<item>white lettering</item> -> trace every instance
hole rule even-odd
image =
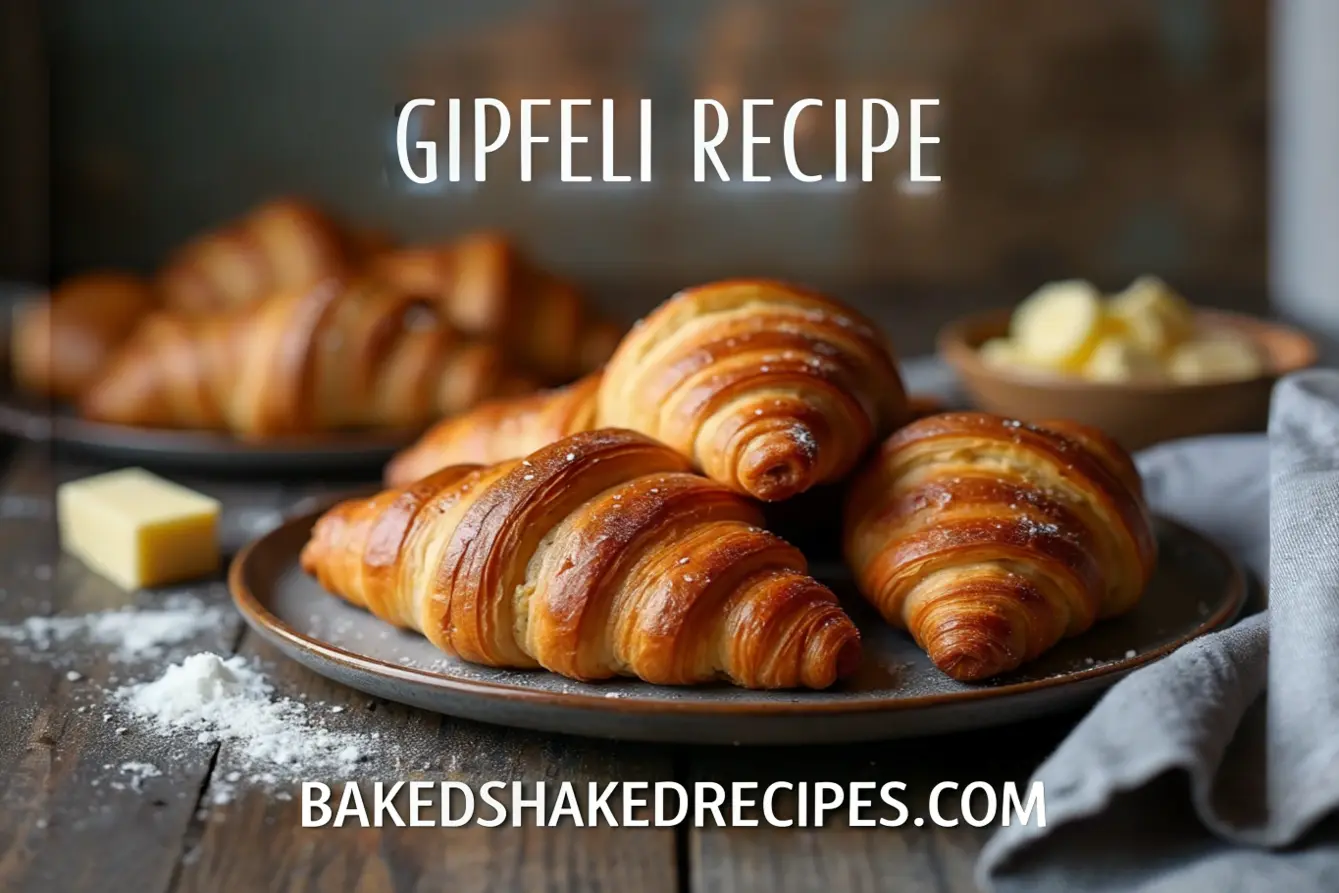
[[[717,153],[716,149],[726,137],[729,125],[727,113],[721,103],[712,99],[695,99],[694,106],[694,182],[705,182],[705,162],[708,155],[721,181],[726,181],[730,179]],[[705,137],[705,114],[708,104],[715,110],[717,122],[716,134],[709,142]]]
[[[420,140],[415,142],[415,148],[424,151],[425,174],[421,176],[415,172],[409,160],[407,147],[409,122],[411,113],[421,107],[435,107],[435,99],[417,98],[404,104],[398,117],[396,131],[397,154],[400,166],[406,177],[416,184],[426,184],[436,182],[437,176],[436,141]]]

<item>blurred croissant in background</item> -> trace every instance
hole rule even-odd
[[[356,266],[375,244],[373,238],[347,232],[322,210],[299,198],[281,198],[263,204],[242,218],[187,242],[171,257],[156,279],[166,307],[183,313],[204,314],[237,309],[268,298],[277,291],[306,286],[332,275],[339,275]]]
[[[610,357],[622,334],[621,328],[594,315],[574,286],[533,264],[509,238],[497,233],[485,232],[471,235],[442,246],[407,248],[386,252],[371,263],[370,272],[397,286],[437,302],[448,321],[471,336],[497,341],[508,353],[550,383],[563,383],[597,368]]]
[[[156,304],[156,297],[149,283],[132,274],[112,271],[88,273],[65,280],[47,299],[16,309],[11,336],[11,358],[15,383],[26,391],[63,400],[76,400],[97,378],[115,351]]]
[[[270,437],[363,427],[417,429],[442,415],[460,412],[489,397],[529,390],[529,381],[512,373],[500,351],[493,345],[468,341],[419,300],[371,280],[330,279],[315,286],[283,292],[266,301],[228,314],[199,317],[163,312],[147,318],[80,403],[81,413],[94,420],[145,427],[227,430],[246,437]]]
[[[198,236],[173,253],[158,274],[147,279],[125,272],[99,272],[70,278],[51,297],[18,312],[11,335],[13,378],[23,392],[78,404],[88,418],[136,426],[216,429],[256,436],[362,425],[419,427],[472,406],[483,398],[528,392],[530,383],[563,384],[597,368],[611,355],[622,329],[593,315],[575,287],[537,267],[504,235],[484,232],[430,248],[393,248],[388,239],[347,226],[304,199],[286,197],[267,201],[242,217]],[[347,404],[318,393],[322,402],[283,413],[261,409],[298,391],[352,386]],[[434,333],[390,334],[411,304]],[[314,382],[291,380],[294,368],[316,375]],[[384,406],[364,405],[376,393]]]

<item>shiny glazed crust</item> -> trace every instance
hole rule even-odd
[[[765,501],[786,499],[819,484],[844,478],[873,443],[902,421],[906,408],[905,393],[889,347],[873,325],[856,312],[822,296],[769,280],[729,280],[687,289],[660,306],[624,338],[607,366],[599,397],[599,424],[630,428],[659,439],[690,458],[696,468],[727,487]]]
[[[907,629],[940,669],[959,680],[974,681],[1012,670],[1035,658],[1064,637],[1084,632],[1097,620],[1129,611],[1142,595],[1156,561],[1156,545],[1135,465],[1121,447],[1097,430],[1071,422],[1022,423],[982,413],[948,413],[922,418],[896,432],[852,483],[846,512],[845,551],[863,594],[891,625]]]
[[[584,681],[630,675],[657,684],[692,684],[723,678],[747,688],[825,687],[854,669],[859,659],[859,633],[829,590],[808,576],[800,552],[760,527],[759,511],[746,500],[691,471],[683,456],[634,432],[604,429],[572,435],[522,458],[489,466],[449,466],[407,487],[340,504],[319,519],[301,556],[302,566],[328,590],[392,623],[419,631],[438,647],[471,662],[502,667],[540,667]]]

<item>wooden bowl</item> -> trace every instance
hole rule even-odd
[[[1024,369],[1003,368],[986,363],[977,350],[986,340],[1008,334],[1009,309],[967,317],[944,328],[937,337],[940,356],[953,367],[974,404],[983,410],[1028,421],[1065,418],[1093,425],[1109,433],[1130,450],[1167,440],[1214,433],[1261,430],[1267,422],[1271,389],[1280,376],[1314,365],[1318,357],[1315,342],[1298,330],[1245,315],[1198,310],[1198,324],[1206,329],[1229,329],[1254,341],[1266,359],[1266,372],[1256,378],[1199,384],[1155,383],[1106,383]]]

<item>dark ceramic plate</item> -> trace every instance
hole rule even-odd
[[[1202,536],[1168,520],[1157,521],[1161,560],[1145,597],[1134,611],[1062,644],[1020,671],[976,686],[959,683],[940,673],[906,635],[887,626],[862,605],[842,567],[816,567],[813,572],[840,593],[864,635],[864,664],[853,678],[826,692],[753,692],[722,685],[693,688],[657,687],[629,679],[586,684],[541,671],[509,671],[471,665],[445,655],[421,637],[397,629],[323,591],[297,564],[316,513],[289,521],[244,549],[230,567],[229,581],[234,600],[251,627],[292,658],[316,672],[369,694],[464,718],[533,729],[612,738],[694,743],[823,743],[917,736],[1012,722],[1084,704],[1133,669],[1163,656],[1195,637],[1232,622],[1247,597],[1244,576],[1236,563]]]
[[[20,438],[70,447],[117,462],[239,473],[253,473],[357,471],[379,468],[399,449],[411,442],[417,432],[345,432],[299,437],[250,441],[215,432],[141,428],[90,421],[76,415],[68,408],[15,393],[0,382],[0,431]]]

